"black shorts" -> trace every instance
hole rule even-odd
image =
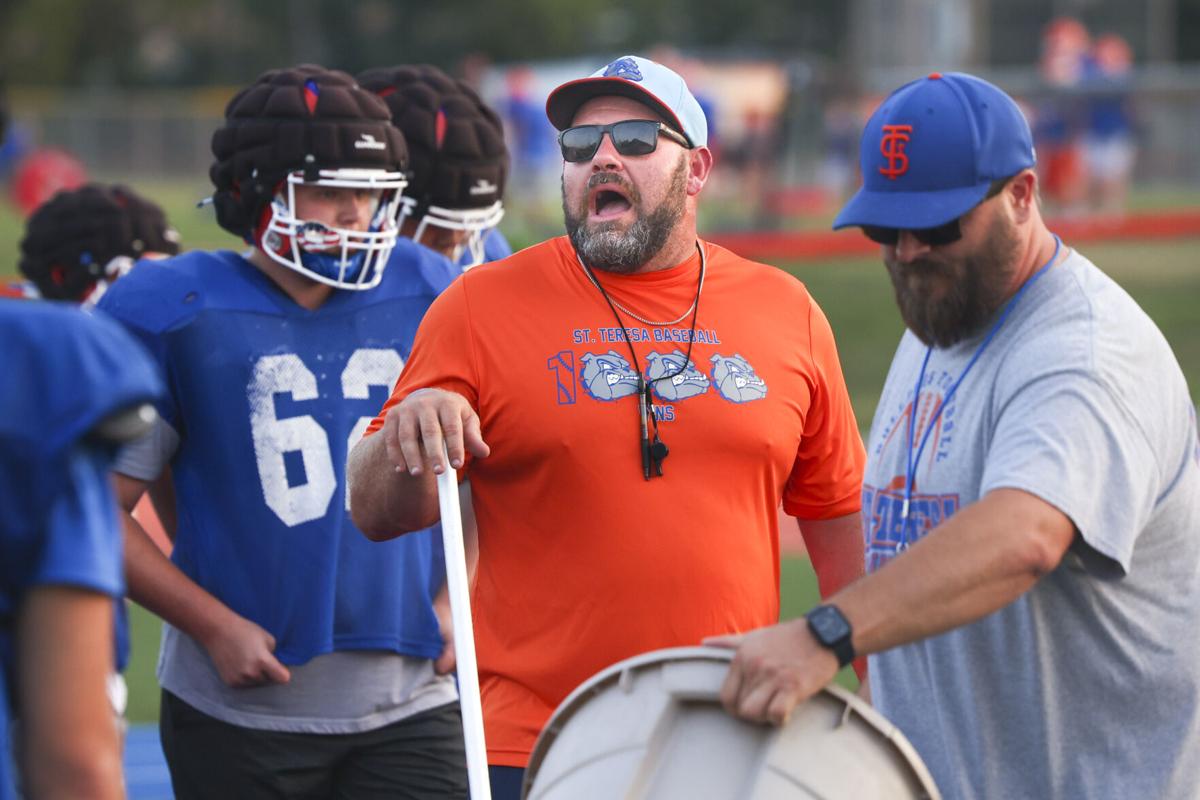
[[[160,721],[162,743],[177,800],[223,800],[269,798],[320,798],[426,800],[467,797],[467,778],[461,714],[457,702],[441,706],[378,729],[361,733],[328,735],[263,731],[232,725],[202,713],[169,692],[163,691]]]

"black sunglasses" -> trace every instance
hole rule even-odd
[[[922,244],[932,247],[948,245],[962,238],[961,216],[936,227],[920,229],[905,229]],[[901,229],[877,226],[863,225],[862,230],[865,236],[875,243],[887,246],[895,246],[898,242]],[[1012,177],[994,180],[984,197],[974,208],[999,195]]]
[[[564,130],[559,134],[558,139],[564,160],[573,163],[583,162],[591,160],[599,148],[604,134],[608,133],[617,152],[625,156],[642,156],[655,152],[660,134],[678,143],[685,148],[691,149],[691,145],[684,136],[668,127],[662,122],[649,120],[626,120],[604,125],[597,124],[576,126]]]
[[[958,217],[937,227],[921,229],[905,229],[915,238],[923,244],[931,247],[951,244],[961,238],[962,235]],[[898,242],[901,229],[875,226],[863,225],[862,232],[873,242],[888,246],[895,246]]]

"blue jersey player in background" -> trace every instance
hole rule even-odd
[[[404,208],[400,233],[438,252],[467,269],[512,255],[511,246],[496,227],[504,216],[502,197],[510,166],[501,119],[465,81],[453,79],[431,64],[373,68],[358,75],[359,84],[385,99],[396,127],[404,134],[410,157],[409,184],[402,199]]]
[[[404,364],[418,323],[435,296],[461,271],[448,260],[397,235],[407,149],[383,102],[342,73],[309,65],[267,73],[232,99],[213,141],[217,222],[252,245],[248,254],[196,252],[135,268],[106,294],[99,306],[139,337],[156,357],[169,388],[157,429],[123,454],[116,467],[120,502],[128,510],[169,463],[177,497],[178,530],[170,563],[126,520],[130,596],[166,620],[160,663],[162,741],[178,798],[337,797],[449,798],[466,796],[465,759],[455,683],[433,663],[447,650],[433,601],[445,583],[440,534],[430,530],[383,550],[362,536],[349,520],[344,470],[348,449],[380,407]]]
[[[18,783],[28,797],[123,798],[118,720],[108,692],[114,657],[113,628],[114,599],[122,595],[121,532],[109,471],[117,444],[146,430],[155,415],[150,404],[163,391],[155,367],[145,353],[119,326],[60,304],[0,300],[0,334],[9,382],[0,396],[0,627],[0,800],[14,798]],[[7,740],[11,730],[20,747]]]
[[[87,308],[95,305],[111,283],[127,273],[140,258],[163,258],[180,252],[180,235],[170,224],[160,206],[123,185],[91,183],[74,189],[62,189],[29,216],[20,245],[19,269],[27,280],[26,299],[40,298],[77,303]],[[129,661],[131,647],[126,603],[123,595],[115,603],[115,671],[109,684],[116,711],[123,719],[128,693],[123,675]],[[161,482],[151,489],[160,505],[175,504],[168,487]],[[143,505],[142,514],[151,511]]]

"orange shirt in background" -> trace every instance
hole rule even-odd
[[[573,688],[606,666],[636,654],[665,647],[698,645],[704,636],[754,629],[777,621],[779,606],[778,506],[801,518],[826,519],[859,511],[864,453],[827,320],[799,281],[775,268],[750,262],[705,242],[708,256],[689,370],[679,378],[656,383],[660,435],[670,449],[662,477],[643,480],[635,366],[613,313],[584,272],[565,236],[468,272],[437,299],[424,320],[395,392],[368,432],[378,431],[386,410],[417,388],[438,387],[459,392],[478,410],[491,456],[467,463],[479,533],[480,562],[472,599],[490,764],[523,767],[546,719]],[[628,276],[598,274],[614,301],[649,320],[671,320],[687,309],[696,293],[700,259],[696,256],[671,269]],[[647,325],[621,313],[644,375],[670,374],[686,355],[691,315],[668,326]]]

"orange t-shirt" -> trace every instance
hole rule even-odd
[[[776,510],[782,498],[788,514],[819,520],[859,511],[864,453],[827,320],[799,281],[776,268],[748,262],[715,245],[705,244],[708,256],[689,371],[655,385],[661,439],[671,448],[661,478],[643,479],[635,366],[612,311],[585,274],[565,236],[467,273],[442,294],[427,313],[396,389],[368,432],[378,431],[386,410],[417,388],[436,387],[460,392],[477,409],[491,456],[467,463],[479,533],[480,559],[472,602],[490,764],[523,767],[547,718],[574,687],[613,662],[650,650],[698,644],[707,635],[749,630],[777,621],[779,608],[779,555]],[[598,274],[614,301],[651,320],[673,319],[690,305],[697,288],[699,257],[667,270],[628,276]],[[672,373],[686,355],[691,315],[668,327],[643,324],[621,313],[646,378]]]

